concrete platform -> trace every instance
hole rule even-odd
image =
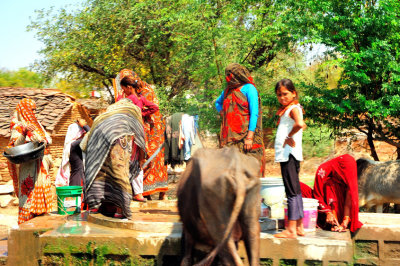
[[[132,207],[134,215],[132,220],[124,220],[111,218],[98,214],[83,213],[78,215],[68,216],[55,215],[38,217],[11,231],[9,239],[8,265],[26,265],[27,260],[33,265],[100,264],[167,265],[179,265],[181,246],[181,234],[182,228],[176,208],[176,202],[169,202],[155,201],[147,203],[133,202]],[[318,230],[296,239],[279,239],[272,237],[276,230],[264,230],[261,234],[261,261],[263,265],[312,265],[351,264],[353,259],[353,250],[352,241],[349,233],[335,233]],[[239,246],[239,253],[245,258],[245,250],[242,242]]]
[[[133,202],[131,206],[134,214],[132,220],[126,220],[116,219],[97,214],[84,213],[70,216],[52,215],[38,217],[11,230],[8,241],[8,265],[110,265],[179,265],[181,246],[181,234],[182,228],[176,208],[176,201],[155,201],[147,203]],[[350,265],[354,263],[361,265],[400,265],[400,215],[394,214],[376,214],[360,213],[360,220],[365,224],[357,234],[351,236],[349,232],[343,233],[338,233],[316,230],[296,239],[278,239],[273,237],[279,227],[279,221],[272,220],[260,223],[262,227],[260,254],[262,265]],[[239,243],[239,254],[245,259],[245,251],[243,243]]]

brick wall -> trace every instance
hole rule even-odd
[[[79,118],[84,118],[91,126],[92,121],[80,104],[74,103],[71,109],[65,113],[55,128],[55,131],[49,132],[52,137],[52,145],[49,145],[50,155],[51,153],[54,165],[50,170],[51,179],[54,185],[55,178],[59,167],[61,163],[65,137],[68,127],[68,126]],[[11,179],[8,171],[7,164],[7,159],[3,156],[1,156],[0,161],[0,185],[4,184]],[[9,138],[7,138],[0,136],[0,150],[2,155],[9,141]]]

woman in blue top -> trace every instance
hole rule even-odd
[[[264,166],[265,162],[264,155],[264,147],[262,135],[262,110],[259,95],[249,71],[242,65],[235,63],[227,65],[225,72],[227,84],[227,88],[224,90],[216,101],[215,105],[222,118],[220,137],[220,147],[229,146],[235,146],[243,153],[257,158],[261,164],[261,174],[264,175]]]

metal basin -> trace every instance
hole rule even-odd
[[[39,146],[39,143],[37,142],[29,142],[27,143],[10,148],[9,148],[5,150],[5,153],[9,155],[19,155],[24,154],[33,150]]]
[[[44,154],[45,144],[43,143],[30,142],[24,144],[13,147],[5,150],[3,154],[3,156],[7,158],[10,162],[15,164],[19,164],[42,158]]]

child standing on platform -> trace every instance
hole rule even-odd
[[[295,238],[298,236],[304,236],[303,219],[303,203],[299,179],[300,161],[303,161],[302,148],[302,131],[306,126],[303,120],[303,110],[297,99],[297,93],[295,87],[290,79],[283,79],[276,84],[275,91],[279,102],[281,106],[277,113],[279,118],[275,141],[275,162],[279,162],[281,167],[281,172],[286,192],[288,211],[288,222],[286,228],[283,232],[274,235],[275,237],[284,238]]]

